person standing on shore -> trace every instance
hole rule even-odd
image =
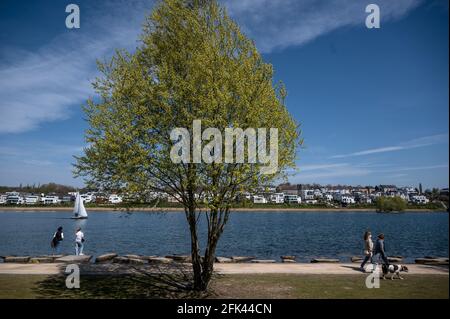
[[[54,235],[51,242],[51,247],[53,248],[55,256],[56,254],[57,256],[60,252],[60,244],[62,240],[63,242],[64,236],[63,231],[63,227],[60,226],[54,234]]]
[[[361,271],[365,272],[365,267],[364,267],[369,260],[373,263],[372,261],[373,251],[373,244],[371,232],[367,231],[366,231],[364,235],[364,245],[365,243],[364,251],[365,257],[360,267]]]
[[[382,233],[378,235],[378,238],[376,243],[375,248],[373,255],[374,257],[378,255],[379,255],[378,258],[380,258],[380,256],[382,260],[385,265],[389,265],[389,262],[385,252],[385,246],[384,241],[385,237],[383,233]]]
[[[84,241],[85,241],[84,237],[84,233],[81,230],[81,228],[78,228],[75,235],[76,235],[75,240],[76,255],[83,255]]]

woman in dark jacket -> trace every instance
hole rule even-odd
[[[55,254],[59,254],[60,250],[60,244],[63,239],[64,239],[63,229],[64,228],[60,226],[55,233],[52,240],[51,245],[54,250],[54,251]]]

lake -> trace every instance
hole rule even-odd
[[[217,255],[222,256],[240,255],[245,256],[254,256],[261,259],[279,259],[281,255],[297,255],[299,261],[308,261],[316,257],[338,258],[342,261],[349,261],[350,256],[363,254],[363,232],[369,228],[375,236],[382,231],[386,236],[386,250],[389,255],[403,255],[407,262],[412,262],[415,258],[427,256],[448,256],[449,222],[447,213],[429,213],[380,214],[368,212],[240,212],[232,213],[218,247]],[[89,219],[78,221],[70,219],[71,212],[48,212],[0,212],[0,255],[41,255],[51,253],[50,241],[54,232],[58,226],[63,226],[65,238],[62,244],[62,253],[74,254],[74,232],[78,226],[82,227],[86,238],[85,253],[95,255],[113,251],[122,254],[164,255],[173,254],[190,254],[190,238],[184,212],[163,213],[137,212],[130,214],[123,212],[90,212]],[[201,234],[204,239],[206,224],[203,218],[200,224]]]

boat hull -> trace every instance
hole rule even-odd
[[[88,217],[72,217],[71,219],[77,220],[84,219],[88,219]]]

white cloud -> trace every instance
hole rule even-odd
[[[316,182],[327,181],[333,178],[344,177],[350,177],[365,176],[370,174],[371,170],[362,166],[354,165],[347,163],[326,163],[328,164],[306,165],[300,165],[300,170],[295,175],[294,179],[297,180],[312,182]]]
[[[448,133],[445,134],[441,134],[429,136],[411,140],[407,142],[394,146],[389,146],[371,149],[345,154],[335,155],[331,157],[336,159],[340,158],[344,158],[382,153],[398,151],[424,147],[444,143],[448,143],[448,137],[449,139]]]
[[[116,0],[94,10],[95,14],[83,17],[81,29],[67,31],[35,52],[29,52],[22,49],[8,48],[8,53],[0,62],[0,133],[18,133],[35,129],[43,123],[69,118],[74,109],[80,107],[93,92],[90,83],[97,74],[96,61],[111,55],[115,48],[135,49],[144,15],[151,2],[147,1],[124,2]],[[107,14],[101,11],[106,9]]]
[[[246,33],[255,40],[258,47],[262,52],[267,53],[277,49],[282,49],[290,46],[301,45],[333,30],[347,26],[356,26],[365,27],[365,20],[367,16],[364,9],[370,2],[350,0],[331,0],[327,1],[315,0],[238,0],[223,0],[231,16],[236,19]],[[402,17],[420,4],[423,0],[379,0],[375,2],[380,6],[382,27],[385,22],[393,19],[397,19]]]
[[[389,172],[408,171],[426,170],[430,170],[446,168],[450,167],[447,165],[449,164],[443,164],[439,165],[432,165],[424,166],[406,167],[402,167],[394,168],[387,170],[383,170],[377,172]]]
[[[402,166],[398,167],[391,165],[384,164],[350,163],[323,163],[325,164],[309,165],[300,165],[300,170],[292,174],[292,181],[302,183],[338,183],[357,179],[361,176],[367,184],[369,181],[378,180],[379,178],[383,178],[391,183],[394,183],[400,179],[409,176],[406,172],[413,171],[422,171],[444,169],[448,169],[449,165],[446,164],[415,166]]]
[[[110,55],[115,48],[124,48],[133,49],[145,15],[154,4],[151,0],[112,0],[105,3],[97,4],[93,2],[89,4],[92,10],[82,10],[93,13],[82,17],[81,30],[69,30],[35,52],[28,52],[21,48],[9,49],[0,62],[0,133],[20,133],[34,129],[47,122],[67,119],[93,92],[89,83],[96,75],[95,59]],[[294,45],[300,45],[332,30],[349,25],[363,25],[366,16],[365,3],[352,0],[333,0],[325,2],[317,0],[238,0],[223,0],[222,2],[248,35],[256,41],[258,47],[264,52],[269,52],[277,48],[283,48]],[[379,0],[383,21],[401,17],[419,4],[422,0]]]

